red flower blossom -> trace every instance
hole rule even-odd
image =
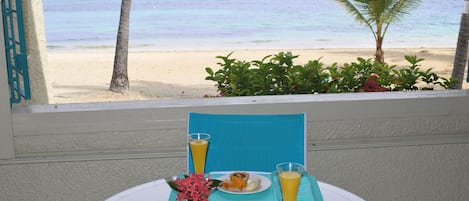
[[[388,90],[386,88],[381,86],[378,82],[378,76],[376,75],[371,75],[368,79],[364,84],[363,87],[363,91],[366,92],[384,92]]]
[[[208,198],[210,194],[210,191],[216,188],[220,181],[209,179],[211,177],[205,178],[203,174],[191,174],[182,178],[178,178],[171,183],[175,184],[169,186],[176,186],[178,192],[177,197],[177,201],[181,201],[185,199],[193,201],[209,201]]]

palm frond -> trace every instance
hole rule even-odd
[[[373,25],[372,27],[374,21],[367,17],[364,13],[368,15],[367,11],[370,9],[367,9],[368,4],[368,0],[354,0],[355,3],[352,3],[353,0],[336,0],[337,2],[345,7],[346,11],[354,17],[357,22],[364,24],[370,29],[373,34],[373,35],[376,39],[377,37],[374,30],[373,29]]]
[[[383,36],[386,32],[390,24],[394,22],[398,22],[402,19],[400,18],[406,14],[407,14],[418,6],[421,2],[421,0],[394,0],[392,5],[389,10],[385,13],[386,17],[386,20],[384,21],[385,27],[383,34]]]
[[[405,15],[406,14],[408,14],[420,4],[421,0],[396,0],[393,5],[390,5],[390,9],[386,12],[387,18],[389,22],[395,22],[400,21],[401,17]]]

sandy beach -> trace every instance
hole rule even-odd
[[[208,50],[180,51],[149,51],[129,52],[128,70],[131,90],[126,94],[119,94],[113,93],[108,90],[113,68],[114,50],[60,51],[49,51],[46,76],[53,89],[50,103],[103,102],[134,100],[197,98],[216,95],[215,82],[205,80],[206,75],[205,67],[219,68],[217,56],[225,56],[233,51],[231,58],[248,61],[260,59],[267,55],[290,51],[300,57],[295,60],[295,64],[304,64],[309,60],[320,59],[326,66],[336,62],[340,65],[356,61],[356,57],[373,58],[374,49],[365,49],[347,48],[341,49],[282,49],[260,50]],[[422,62],[422,69],[432,68],[440,76],[449,78],[453,67],[455,48],[399,48],[397,49],[384,49],[386,63],[400,67],[408,66],[408,62],[404,60],[404,55],[415,55],[426,60]],[[467,84],[463,87],[467,89]]]

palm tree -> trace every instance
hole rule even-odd
[[[119,26],[117,35],[117,39],[115,52],[114,65],[112,77],[110,84],[110,91],[121,93],[125,92],[129,90],[129,85],[127,68],[128,60],[128,54],[129,32],[129,23],[131,4],[131,0],[122,0],[121,4],[121,8]]]
[[[467,3],[469,0],[465,0],[464,9],[461,17],[460,26],[457,44],[454,61],[453,65],[452,78],[455,79],[455,85],[451,88],[458,89],[462,89],[463,82],[464,76],[464,71],[466,66],[467,60],[468,49],[469,31],[468,27],[469,25],[469,8]],[[469,76],[467,81],[469,82]]]
[[[376,47],[375,60],[381,63],[384,63],[384,53],[382,49],[383,40],[385,35],[388,28],[391,23],[399,21],[401,17],[406,14],[414,8],[420,3],[420,0],[335,0],[339,3],[343,5],[346,9],[348,13],[355,17],[356,21],[365,25],[370,29],[373,34],[374,38],[376,42]]]

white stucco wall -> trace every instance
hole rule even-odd
[[[457,90],[434,92],[333,94],[253,97],[216,98],[162,101],[139,101],[135,102],[51,105],[14,106],[12,116],[16,159],[0,160],[0,193],[2,200],[102,200],[126,188],[186,171],[186,150],[185,146],[186,116],[188,111],[218,113],[289,113],[306,112],[308,123],[308,170],[320,180],[346,189],[368,200],[392,201],[397,200],[429,201],[446,200],[469,200],[469,115],[469,91]]]
[[[23,0],[24,26],[25,36],[26,42],[28,63],[30,79],[31,93],[32,97],[30,101],[25,101],[21,104],[48,104],[52,94],[52,86],[46,77],[51,74],[46,72],[47,60],[47,52],[44,19],[42,0]]]

